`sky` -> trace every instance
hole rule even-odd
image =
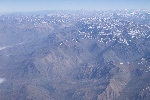
[[[118,10],[125,9],[150,9],[150,0],[0,0],[0,13],[15,12],[27,12],[34,11],[51,10],[82,10],[80,9],[87,10],[103,10],[120,9]]]

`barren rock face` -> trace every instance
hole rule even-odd
[[[77,13],[76,11],[52,12],[53,11],[42,14],[34,13],[13,14],[0,16],[0,100],[144,100],[149,100],[150,86],[150,78],[149,80],[150,72],[150,26],[149,21],[150,17],[149,12],[143,11],[136,11],[137,13],[133,15],[132,11],[101,12],[99,11],[80,11]],[[147,16],[145,17],[139,17],[141,16]]]

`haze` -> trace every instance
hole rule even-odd
[[[34,11],[51,10],[78,10],[82,9],[87,10],[102,10],[119,9],[150,9],[150,5],[149,7],[150,1],[148,0],[0,0],[0,13],[15,12],[25,12]]]

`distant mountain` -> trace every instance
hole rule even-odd
[[[140,10],[126,11],[128,10],[120,11],[84,11],[52,11],[28,13],[19,13],[3,15],[0,16],[0,100],[149,100],[150,98],[150,56],[150,11]]]

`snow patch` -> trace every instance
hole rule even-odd
[[[11,46],[7,46],[5,47],[0,47],[0,51],[1,50],[5,49]]]
[[[0,78],[0,84],[2,84],[5,80],[5,78]]]

